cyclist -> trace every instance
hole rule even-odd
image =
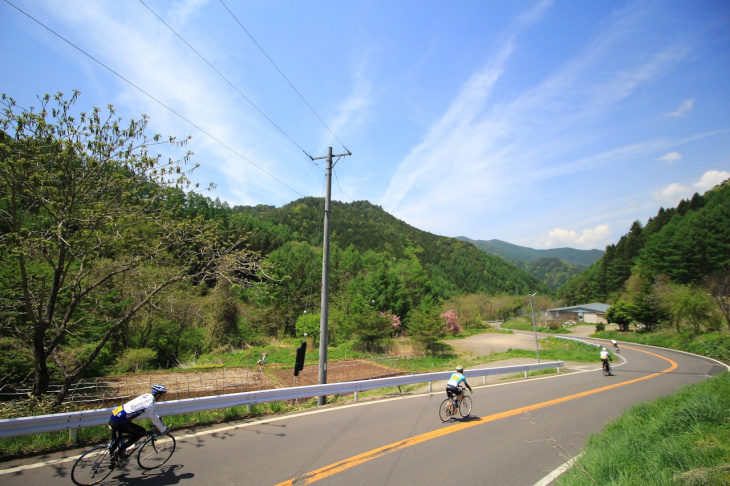
[[[608,360],[612,361],[612,356],[611,358],[610,354],[606,348],[605,347],[601,350],[600,354],[600,358],[604,369],[608,369]]]
[[[112,438],[124,434],[128,434],[126,443],[122,442],[119,451],[123,457],[127,457],[132,454],[134,448],[133,444],[139,439],[146,434],[146,430],[142,427],[132,422],[139,416],[144,414],[156,427],[161,433],[165,433],[169,430],[163,423],[161,419],[154,409],[154,404],[163,398],[167,391],[166,387],[160,384],[151,386],[151,393],[144,394],[120,406],[113,409],[109,422],[112,432]]]
[[[454,396],[456,396],[458,401],[460,402],[462,398],[463,389],[459,386],[462,382],[471,392],[472,389],[466,380],[465,376],[463,374],[463,366],[458,366],[455,373],[451,375],[451,376],[446,386],[447,397],[450,399]]]
[[[615,351],[618,351],[618,344],[616,340],[615,339],[611,339],[613,340],[611,341]]]

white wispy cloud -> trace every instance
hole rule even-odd
[[[662,156],[657,159],[668,163],[671,164],[681,159],[682,155],[678,152],[674,151],[675,152],[670,152]]]
[[[682,104],[676,111],[668,113],[668,116],[673,117],[678,117],[683,116],[687,113],[693,109],[694,104],[695,100],[693,99],[687,99]]]
[[[569,247],[581,249],[586,249],[603,248],[612,241],[611,229],[609,224],[602,224],[592,228],[587,228],[580,231],[570,230],[559,228],[555,228],[545,235],[536,239],[536,248],[548,248]]]
[[[674,207],[683,199],[689,198],[696,192],[701,194],[730,178],[730,171],[712,170],[706,172],[695,182],[688,185],[676,182],[672,183],[661,189],[656,191],[652,195],[653,199],[658,203],[668,207]]]

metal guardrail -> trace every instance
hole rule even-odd
[[[196,412],[269,402],[338,394],[349,394],[373,389],[419,383],[447,380],[453,372],[449,371],[412,375],[400,376],[368,380],[255,391],[207,397],[185,399],[159,403],[154,407],[161,416]],[[0,420],[0,438],[4,438],[35,434],[68,430],[107,424],[112,408]],[[508,374],[563,367],[564,361],[470,370],[465,370],[464,374],[467,378],[503,374]]]

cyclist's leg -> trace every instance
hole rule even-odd
[[[139,425],[130,422],[126,424],[122,425],[116,425],[113,429],[117,429],[120,435],[122,434],[126,434],[126,442],[123,448],[121,448],[121,451],[126,451],[127,448],[138,440],[146,434],[146,430]]]
[[[110,445],[112,445],[112,450],[111,448],[110,452],[113,456],[117,451],[121,442],[122,432],[116,424],[110,419],[109,424],[111,431],[111,440]]]

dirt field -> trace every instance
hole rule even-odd
[[[153,383],[164,383],[169,389],[169,399],[180,399],[222,394],[245,392],[266,389],[313,385],[318,383],[318,365],[307,365],[297,378],[293,376],[293,369],[281,369],[279,365],[268,364],[263,367],[257,366],[246,368],[220,368],[174,372],[158,372],[147,374],[133,374],[107,378],[89,386],[83,394],[112,404],[147,392]],[[535,349],[535,335],[528,332],[516,332],[512,334],[493,333],[476,335],[463,339],[445,341],[457,350],[479,356],[502,352],[512,349]],[[396,368],[354,359],[328,363],[327,382],[334,383],[395,376],[404,373]],[[571,336],[587,336],[595,331],[595,325],[584,325],[571,328]],[[535,361],[530,359],[515,359],[491,364],[488,367],[517,365]]]
[[[296,378],[293,374],[293,369],[282,369],[277,365],[267,365],[248,368],[218,368],[206,370],[175,372],[158,372],[146,374],[134,374],[107,378],[91,389],[89,395],[104,396],[103,400],[115,402],[148,392],[152,384],[162,383],[167,386],[169,399],[180,399],[222,394],[245,392],[266,389],[313,385],[318,383],[318,365],[307,365]],[[328,362],[327,383],[334,383],[386,377],[401,374],[399,370],[369,362],[355,359],[337,362]]]

